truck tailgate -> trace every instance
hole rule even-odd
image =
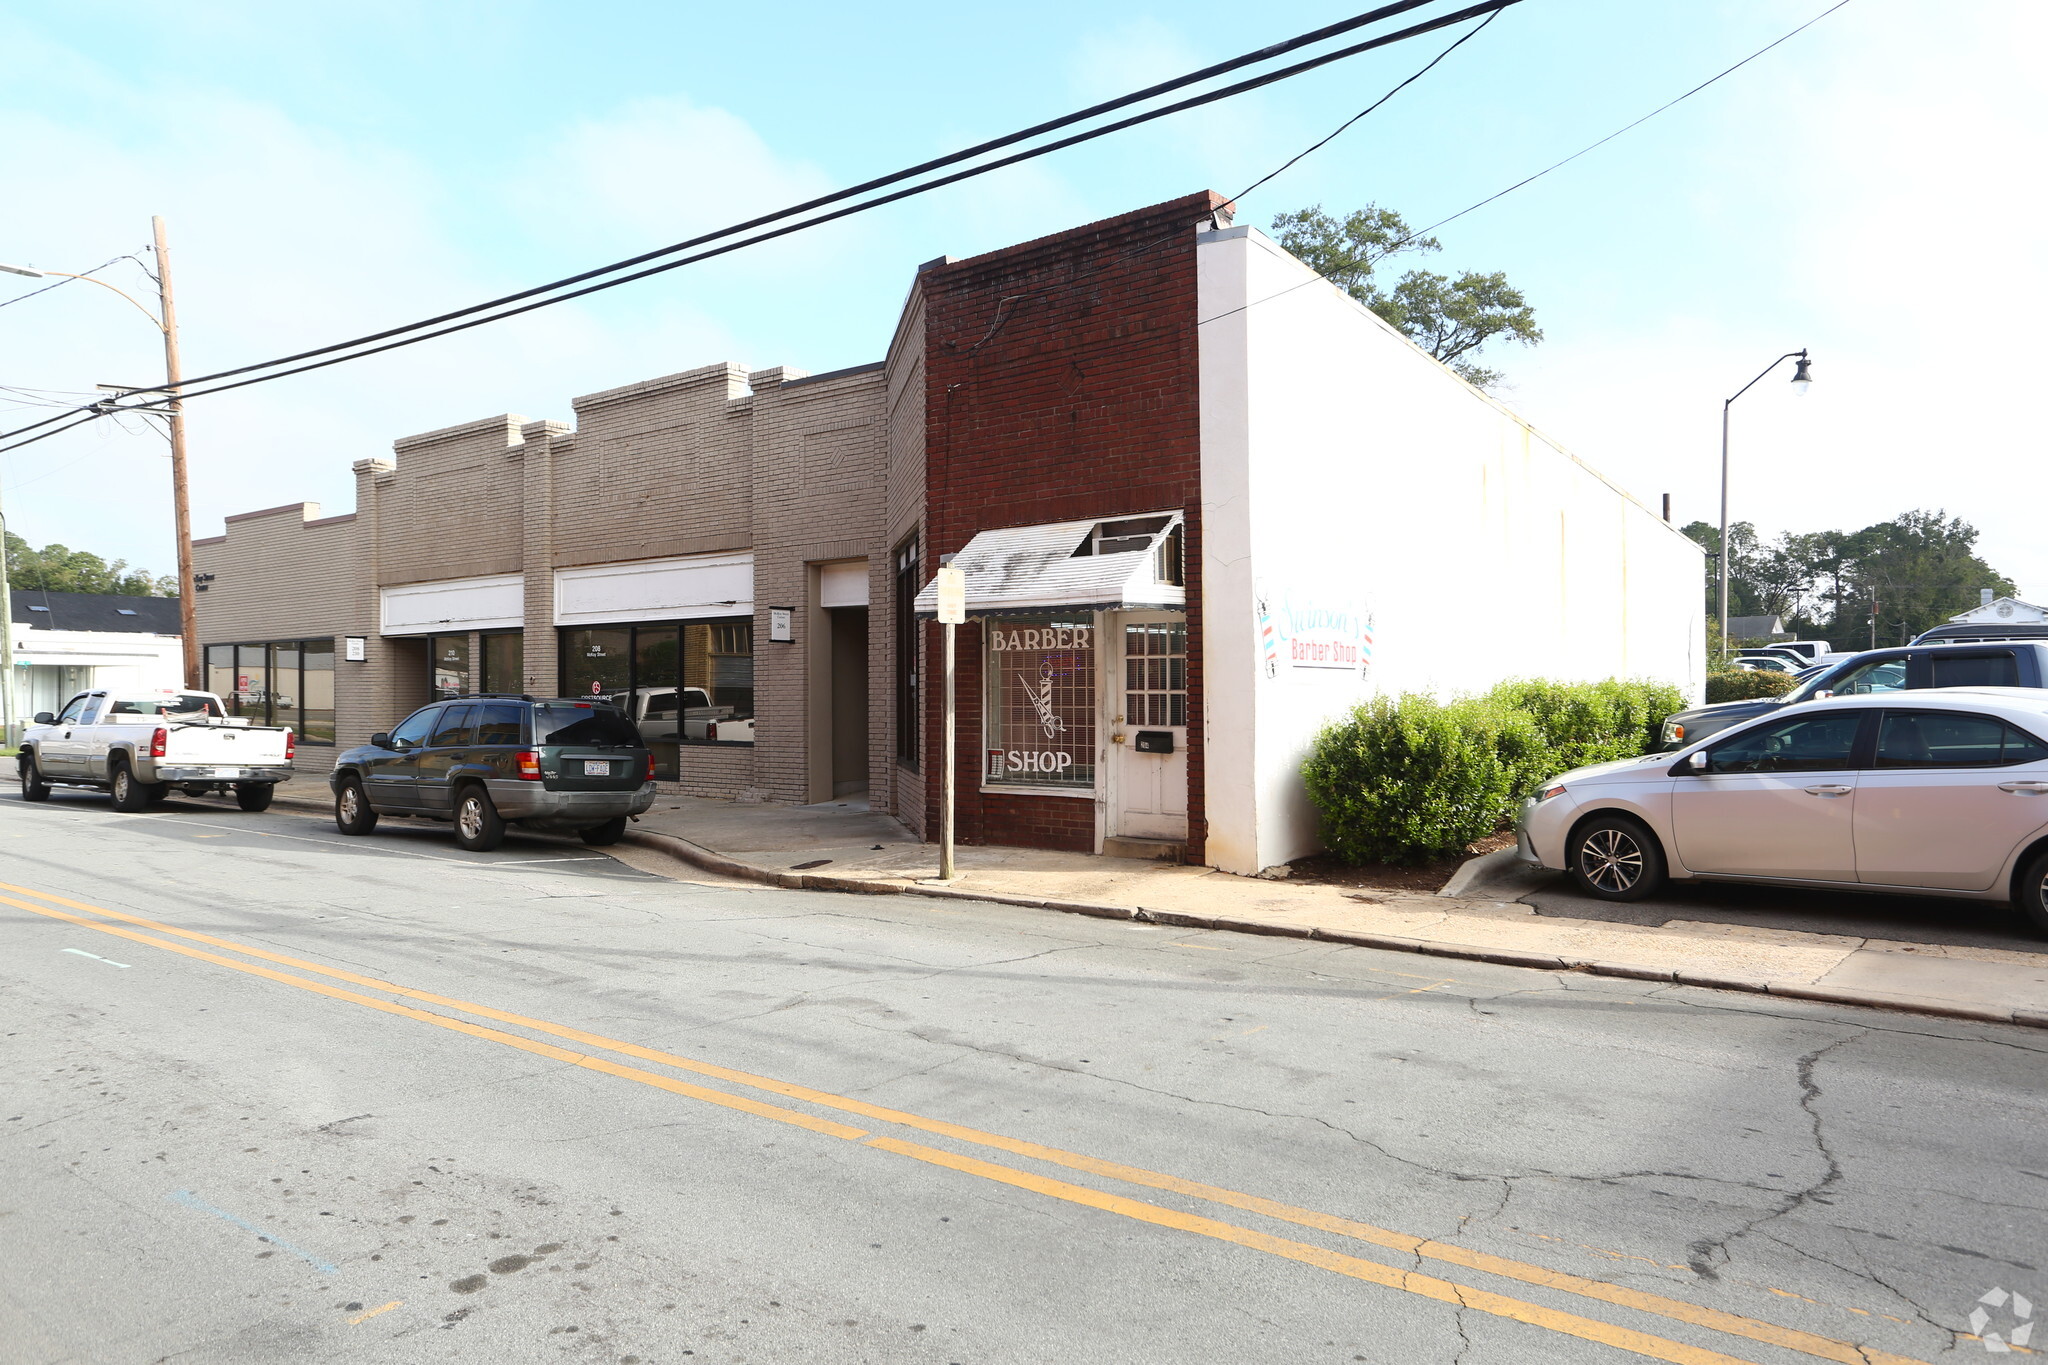
[[[251,728],[201,725],[184,725],[170,727],[165,756],[159,762],[172,766],[192,764],[215,764],[245,766],[274,766],[286,763],[286,731],[281,728]]]

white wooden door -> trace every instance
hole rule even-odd
[[[1186,625],[1183,613],[1124,613],[1114,617],[1111,635],[1116,658],[1108,704],[1113,720],[1109,759],[1113,766],[1107,832],[1112,836],[1185,840],[1188,829],[1187,737],[1188,719]],[[1163,734],[1170,752],[1146,752],[1140,741],[1156,746]]]

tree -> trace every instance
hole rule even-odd
[[[1502,374],[1477,364],[1473,354],[1495,337],[1530,346],[1544,339],[1531,306],[1502,272],[1464,272],[1455,278],[1420,270],[1407,271],[1390,289],[1382,289],[1374,274],[1379,263],[1402,252],[1429,253],[1442,249],[1436,238],[1415,236],[1398,212],[1370,203],[1339,221],[1317,205],[1275,217],[1273,226],[1281,245],[1477,387],[1490,390],[1502,384]]]
[[[1750,522],[1730,525],[1729,615],[1783,615],[1788,629],[1800,635],[1822,637],[1845,649],[1870,644],[1874,601],[1878,644],[1908,639],[1975,605],[1981,588],[2010,596],[2015,586],[1975,553],[1976,528],[1941,511],[1914,510],[1858,530],[1785,533],[1765,546]],[[1698,520],[1681,529],[1712,555],[1719,547],[1718,529]],[[1706,570],[1709,615],[1715,602],[1715,567],[1710,557]]]
[[[57,543],[36,550],[22,538],[10,532],[4,537],[9,583],[15,589],[84,593],[176,597],[179,587],[175,576],[154,577],[144,569],[130,569],[125,560],[106,561],[88,551],[74,550]]]

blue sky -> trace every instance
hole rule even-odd
[[[9,74],[0,104],[0,259],[78,271],[144,243],[152,212],[170,217],[189,370],[210,370],[433,312],[686,236],[1327,22],[1347,9],[1307,3],[982,6],[390,4],[342,6],[10,4],[0,7]],[[1984,528],[1983,552],[2038,599],[2048,595],[2048,541],[2037,532],[2042,440],[2026,399],[2048,346],[2027,324],[2044,302],[2037,165],[2043,132],[2042,5],[2020,0],[1932,8],[1907,0],[1857,0],[1740,73],[1563,171],[1445,229],[1437,268],[1504,269],[1535,303],[1547,342],[1487,357],[1511,378],[1506,400],[1646,503],[1672,492],[1680,520],[1714,516],[1720,402],[1779,352],[1811,346],[1818,382],[1805,400],[1770,381],[1738,404],[1736,513],[1769,531],[1860,525],[1914,506],[1942,506]],[[567,419],[571,395],[718,360],[822,370],[879,358],[914,264],[940,254],[967,255],[1204,187],[1234,193],[1376,98],[1448,41],[1435,34],[1244,97],[769,247],[415,350],[196,404],[191,419],[197,534],[234,512],[303,499],[348,509],[351,460],[387,452],[394,437],[504,411]],[[1377,200],[1425,223],[1485,196],[1634,118],[1827,7],[1828,0],[1664,4],[1525,0],[1392,103],[1244,203],[1241,222],[1319,201],[1334,210]],[[167,570],[171,564],[163,441],[102,424],[0,460],[12,528]],[[79,284],[0,312],[0,384],[63,392],[157,376],[154,334],[118,298]]]

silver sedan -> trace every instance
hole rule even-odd
[[[1816,701],[1794,705],[1680,751],[1584,768],[1551,780],[1523,808],[1518,828],[1519,855],[1527,863],[1566,871],[1586,894],[1613,902],[1641,899],[1669,880],[1746,881],[2011,901],[2045,934],[2048,923],[2048,696],[2036,688],[1956,688]]]

